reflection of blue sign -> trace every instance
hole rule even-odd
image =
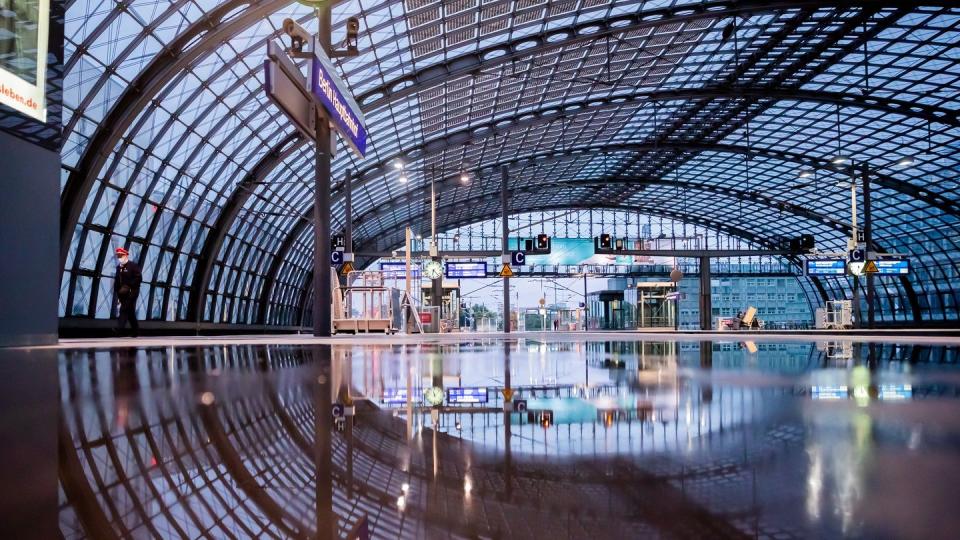
[[[380,262],[380,269],[383,273],[383,277],[386,279],[405,279],[406,275],[406,264],[403,262]],[[412,263],[411,268],[411,275],[413,279],[420,279],[420,268]]]
[[[334,67],[330,61],[318,48],[314,47],[315,52],[311,74],[311,92],[320,100],[337,129],[355,151],[362,157],[366,154],[367,133],[361,110],[351,96],[346,87],[337,75]]]
[[[486,277],[487,271],[487,267],[485,262],[448,262],[445,269],[447,278],[482,278]]]
[[[479,387],[477,388],[449,388],[447,392],[447,400],[449,404],[464,403],[487,403],[488,399],[486,387]]]
[[[812,259],[806,261],[806,275],[813,276],[844,275],[846,272],[846,262],[842,259]]]
[[[875,261],[878,270],[877,275],[904,275],[909,274],[909,260],[905,259],[886,259]]]

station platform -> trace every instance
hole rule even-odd
[[[940,329],[875,329],[841,331],[829,330],[763,331],[719,332],[686,330],[673,332],[596,331],[580,332],[513,332],[424,334],[406,335],[338,335],[327,338],[314,337],[308,334],[293,334],[202,336],[149,336],[134,338],[78,338],[62,339],[55,345],[31,347],[37,349],[111,348],[120,347],[184,347],[229,344],[262,345],[301,345],[320,344],[343,345],[382,344],[443,343],[465,341],[517,339],[547,340],[562,342],[593,341],[672,341],[685,342],[708,341],[733,342],[747,341],[766,342],[848,341],[855,342],[934,344],[960,344],[960,330]]]

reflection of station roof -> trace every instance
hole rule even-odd
[[[171,353],[164,350],[140,352],[136,358],[125,353],[68,353],[62,361],[72,363],[62,384],[71,398],[64,401],[60,430],[61,444],[62,530],[67,538],[85,534],[99,538],[153,536],[166,537],[306,537],[315,529],[316,469],[313,462],[316,422],[310,385],[316,373],[304,349],[275,348],[266,360],[258,349],[240,347]],[[749,500],[750,465],[723,458],[690,465],[651,452],[562,462],[515,454],[507,465],[502,451],[491,452],[425,429],[409,448],[404,439],[405,422],[389,414],[376,413],[361,403],[352,439],[333,430],[333,510],[345,529],[367,514],[375,538],[422,537],[440,532],[466,536],[502,535],[520,529],[525,537],[555,530],[565,535],[582,536],[578,531],[609,531],[621,537],[687,527],[707,536],[738,534],[743,516],[755,516],[757,502]],[[743,453],[736,412],[730,412],[723,432],[710,432],[712,450],[729,438],[737,456]],[[655,425],[664,439],[685,447],[687,436],[675,421]],[[750,450],[750,460],[763,461],[770,452],[783,450],[783,440]],[[395,504],[404,482],[411,485],[404,512]],[[762,413],[759,409],[741,410],[738,420],[749,423]],[[214,394],[213,405],[204,405],[198,397],[207,392]],[[347,476],[348,453],[352,458],[352,483]],[[727,409],[743,398],[731,394]],[[466,478],[472,483],[470,494],[463,488]],[[646,503],[651,500],[662,501],[657,509]]]
[[[368,119],[370,152],[361,160],[342,147],[334,163],[334,228],[343,226],[343,177],[348,169],[354,174],[354,231],[363,250],[388,250],[401,244],[404,226],[429,220],[430,167],[439,167],[439,230],[498,216],[501,167],[508,167],[513,212],[576,208],[628,209],[697,224],[764,246],[804,233],[815,234],[819,245],[842,247],[849,230],[848,173],[828,170],[828,158],[839,152],[872,166],[874,239],[880,249],[912,255],[913,274],[879,283],[878,316],[881,320],[957,319],[958,156],[957,73],[945,59],[957,56],[960,13],[948,3],[792,1],[528,2],[354,0],[334,6],[335,35],[342,35],[346,16],[361,18],[360,56],[336,62]],[[113,247],[123,243],[148,263],[143,301],[151,319],[297,324],[311,275],[313,150],[262,92],[265,42],[278,37],[282,19],[292,16],[312,32],[317,26],[309,7],[277,0],[219,2],[67,4],[61,245],[64,268],[61,314],[105,318],[109,311]],[[848,280],[828,277],[802,280],[809,294],[819,299],[846,295]],[[408,164],[410,181],[402,185],[392,164],[400,158]],[[798,181],[799,170],[819,168],[817,176]],[[916,157],[915,167],[897,167],[901,157]],[[473,177],[468,186],[458,183],[461,169]]]

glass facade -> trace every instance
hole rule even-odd
[[[839,152],[869,170],[875,248],[910,256],[913,270],[910,276],[877,280],[877,319],[885,324],[958,321],[958,147],[960,135],[956,96],[960,11],[947,5],[777,3],[742,9],[733,3],[680,0],[603,2],[350,0],[333,8],[334,36],[341,36],[347,16],[360,18],[359,56],[335,62],[365,114],[371,139],[366,158],[356,158],[342,144],[333,165],[333,227],[343,227],[342,179],[349,168],[354,174],[353,223],[359,249],[380,252],[400,246],[406,224],[422,229],[429,221],[429,185],[439,185],[439,229],[451,230],[498,216],[501,168],[507,166],[512,213],[593,209],[624,210],[695,225],[762,247],[804,233],[814,234],[821,250],[843,250],[850,228],[849,169],[830,168],[828,159]],[[150,320],[258,324],[300,324],[310,282],[313,150],[262,92],[265,43],[280,37],[282,20],[293,17],[311,32],[317,29],[312,10],[294,2],[135,1],[122,3],[70,2],[66,10],[63,94],[61,317],[104,318],[110,316],[114,247],[126,246],[145,271],[138,312]],[[800,279],[807,298],[851,297],[852,281],[846,278]],[[396,161],[404,161],[409,181],[401,184]],[[799,169],[816,170],[811,178],[797,180]],[[905,156],[916,160],[912,167],[897,166]]]

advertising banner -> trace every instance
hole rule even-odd
[[[49,0],[0,0],[0,103],[41,122],[46,122],[47,110],[45,95],[46,84],[48,43],[50,20],[50,9]]]

